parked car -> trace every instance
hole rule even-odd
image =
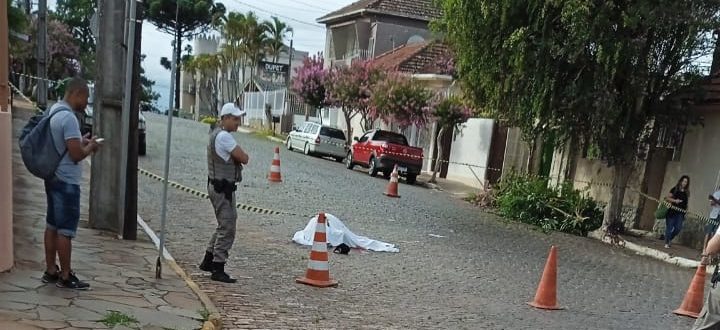
[[[84,112],[84,116],[81,120],[82,124],[81,129],[82,134],[92,132],[93,120],[94,89],[94,85],[89,83],[90,93],[87,106]],[[146,120],[141,111],[139,114],[138,129],[138,155],[146,155]]]
[[[334,158],[338,162],[342,162],[348,150],[346,142],[346,137],[343,131],[329,126],[311,122],[305,122],[299,127],[295,128],[289,134],[286,143],[288,150],[296,149],[301,150],[307,155],[320,155]]]
[[[352,146],[346,157],[346,168],[353,169],[355,165],[359,165],[368,168],[369,175],[374,177],[381,171],[385,178],[389,178],[395,166],[397,165],[399,175],[405,177],[407,184],[414,184],[421,171],[423,160],[423,149],[409,146],[408,142],[405,136],[401,134],[379,129],[375,129],[367,132],[359,138],[355,137],[353,141],[356,141]]]

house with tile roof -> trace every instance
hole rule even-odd
[[[317,22],[326,25],[326,37],[325,58],[327,65],[347,65],[356,59],[370,59],[404,45],[423,42],[432,38],[429,28],[430,21],[441,16],[441,11],[433,4],[433,0],[361,0],[318,18]]]

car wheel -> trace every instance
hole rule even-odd
[[[378,174],[377,161],[374,157],[370,159],[369,166],[368,174],[372,177],[374,177]]]
[[[306,155],[310,155],[310,152],[309,145],[307,142],[304,147],[304,154]]]
[[[291,141],[291,137],[288,137],[286,142],[287,150],[291,150],[292,152],[293,147],[292,149]]]
[[[415,174],[408,174],[406,177],[406,183],[410,185],[414,185],[415,184],[417,179],[417,175]]]
[[[345,160],[346,162],[346,168],[350,170],[352,170],[353,169],[355,165],[353,161],[352,153],[350,152],[349,152]]]
[[[143,138],[143,140],[139,143],[138,150],[138,155],[144,156],[145,154],[146,156],[146,143]]]

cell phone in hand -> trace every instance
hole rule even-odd
[[[103,138],[98,138],[94,140],[99,144],[102,144],[103,143],[105,139]]]

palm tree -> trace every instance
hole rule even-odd
[[[267,35],[267,28],[265,24],[260,24],[256,15],[252,12],[248,12],[245,16],[245,21],[243,41],[243,48],[247,61],[246,65],[250,66],[251,81],[253,81],[258,61],[267,54],[269,42],[269,39]]]
[[[293,28],[278,19],[277,17],[273,16],[272,18],[272,22],[266,21],[263,23],[269,35],[269,39],[268,50],[269,55],[273,56],[273,62],[277,62],[280,55],[283,51],[286,33],[293,33]]]
[[[239,71],[243,68],[246,61],[242,45],[244,41],[245,32],[245,23],[246,19],[244,14],[237,12],[230,12],[223,20],[222,24],[218,28],[225,41],[222,47],[221,53],[224,71],[230,70],[228,81],[233,81],[233,84],[228,84],[228,93],[231,99],[235,99],[239,90]],[[243,82],[244,80],[244,69],[243,71]]]
[[[194,57],[186,63],[185,68],[186,72],[190,72],[195,79],[196,83],[197,93],[202,103],[208,106],[211,115],[217,115],[218,87],[217,82],[217,78],[221,65],[220,56],[216,54],[202,54]],[[200,108],[197,113],[200,114]]]

